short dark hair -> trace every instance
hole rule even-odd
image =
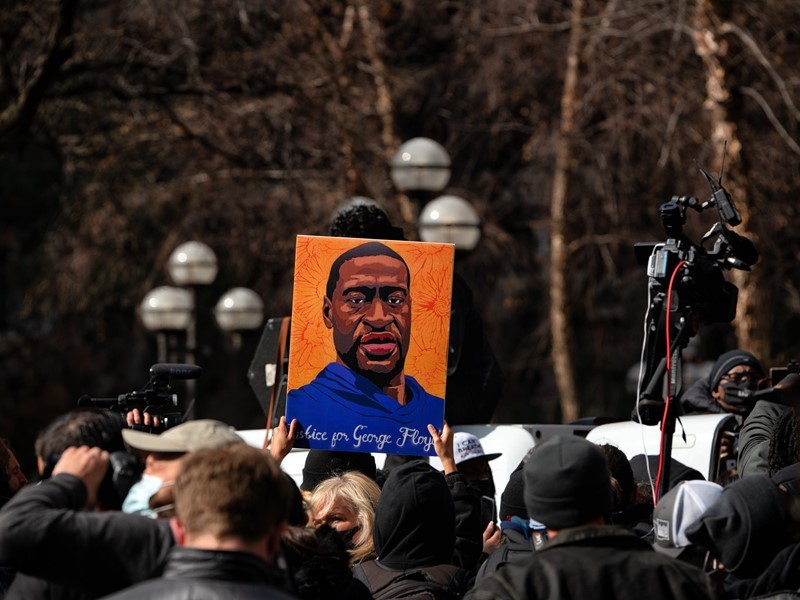
[[[384,244],[375,241],[362,244],[346,251],[337,258],[333,263],[331,267],[326,287],[326,294],[329,299],[332,299],[335,288],[340,276],[340,270],[342,265],[348,261],[359,257],[386,256],[400,261],[405,267],[407,274],[407,283],[410,288],[410,271],[406,262],[399,254]]]
[[[91,407],[74,409],[56,418],[38,435],[34,445],[36,454],[44,461],[46,467],[53,467],[58,456],[68,448],[74,446],[84,446],[98,447],[111,453],[125,450],[121,431],[126,427],[125,419],[121,414],[108,410]]]

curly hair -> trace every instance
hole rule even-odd
[[[783,468],[800,461],[800,444],[798,444],[798,434],[800,434],[800,418],[791,410],[786,410],[779,417],[772,432],[769,444],[768,460],[769,474],[772,475]]]

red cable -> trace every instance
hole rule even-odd
[[[666,437],[665,426],[671,400],[670,395],[670,374],[671,368],[670,331],[671,304],[673,287],[675,278],[681,268],[687,261],[680,261],[671,275],[667,292],[666,315],[666,373],[667,381],[665,405],[661,423],[661,435],[659,457],[655,491],[653,495],[654,499],[654,506],[658,499],[658,492],[661,487],[661,481],[663,473],[664,459],[664,449]]]

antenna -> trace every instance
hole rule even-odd
[[[724,140],[723,145],[723,155],[722,155],[720,171],[719,176],[718,183],[721,188],[722,183],[724,168],[725,160],[727,152],[727,140]]]

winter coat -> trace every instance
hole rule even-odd
[[[36,485],[23,488],[0,512],[0,564],[16,569],[18,573],[11,586],[7,598],[97,598],[161,574],[170,549],[174,546],[174,539],[167,522],[119,512],[96,512],[82,511],[88,497],[85,486],[79,478],[68,474],[59,474]]]
[[[379,567],[399,573],[451,563],[455,544],[455,510],[452,496],[444,477],[428,464],[422,461],[413,461],[394,468],[385,482],[376,509],[373,537]]]
[[[626,529],[615,526],[593,526],[562,530],[524,562],[508,565],[480,583],[466,596],[466,600],[503,599],[561,599],[614,598],[618,600],[639,600],[645,595],[648,600],[697,599],[708,599],[716,597],[715,588],[706,575],[696,568],[654,551],[651,546]]]
[[[162,577],[139,584],[107,598],[115,600],[187,600],[201,598],[208,600],[281,600],[295,598],[282,590],[283,582],[271,566],[255,555],[242,552],[208,550],[184,547],[177,547],[172,550]]]

